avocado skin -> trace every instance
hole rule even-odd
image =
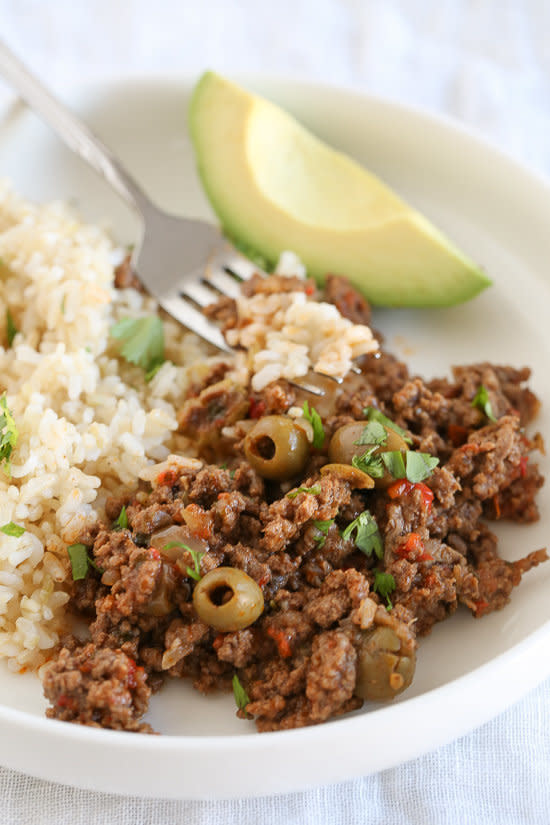
[[[199,174],[205,191],[227,237],[242,251],[269,271],[275,264],[281,252],[289,248],[300,257],[310,274],[322,285],[327,272],[336,272],[346,276],[371,303],[382,306],[440,307],[456,305],[471,299],[492,284],[490,278],[417,211],[401,200],[384,184],[353,161],[328,148],[316,138],[310,135],[313,148],[322,146],[322,151],[345,163],[365,179],[365,186],[371,185],[385,192],[397,210],[379,222],[374,215],[370,225],[349,230],[308,224],[273,199],[258,185],[257,176],[247,153],[250,124],[259,113],[286,119],[285,130],[292,136],[292,129],[300,130],[302,141],[305,130],[287,114],[271,103],[249,93],[214,72],[208,71],[202,75],[194,89],[189,108],[189,126]]]

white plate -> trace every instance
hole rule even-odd
[[[252,724],[235,719],[232,696],[201,698],[187,684],[173,682],[152,701],[150,721],[166,735],[157,737],[91,729],[45,719],[40,687],[34,676],[15,676],[0,668],[0,763],[47,779],[105,791],[161,797],[222,798],[270,794],[353,777],[391,767],[460,736],[497,714],[550,673],[550,563],[527,575],[507,608],[476,622],[467,611],[460,611],[421,642],[417,674],[411,689],[392,706],[374,707],[318,727],[259,735]],[[550,187],[475,137],[445,121],[389,103],[325,87],[247,77],[246,84],[288,107],[319,135],[358,158],[422,210],[489,271],[495,286],[467,305],[438,311],[377,311],[374,325],[386,333],[388,346],[407,359],[413,369],[429,375],[448,373],[449,364],[482,360],[534,367],[533,386],[545,405],[537,426],[548,435],[550,403],[547,373],[550,358],[548,258],[548,216],[550,212]],[[186,129],[186,110],[191,84],[185,80],[157,80],[118,82],[65,95],[163,206],[186,215],[211,215],[198,182]],[[23,106],[0,105],[0,176],[11,178],[19,191],[33,199],[71,199],[88,218],[107,221],[122,242],[132,241],[136,223],[124,205]],[[545,544],[550,518],[550,508],[543,490],[541,522],[531,527],[500,526],[502,555],[511,560]]]

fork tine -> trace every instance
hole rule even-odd
[[[241,280],[248,280],[256,273],[263,275],[267,275],[258,266],[238,252],[232,247],[227,245],[209,259],[209,267],[218,271],[226,270],[231,272]]]
[[[159,302],[164,309],[184,325],[199,336],[221,350],[229,354],[233,354],[233,350],[227,343],[220,329],[204,316],[203,313],[196,309],[174,292],[173,294],[160,298]]]
[[[320,375],[338,384],[342,384],[344,380],[342,377],[316,371],[316,374]]]
[[[222,269],[214,268],[209,265],[206,269],[203,278],[203,280],[223,294],[234,299],[238,298],[241,294],[239,282],[235,278],[228,274]]]
[[[203,308],[217,301],[218,295],[206,286],[200,283],[192,282],[181,284],[180,291],[182,295],[190,299],[200,307]]]
[[[312,384],[300,377],[290,380],[289,383],[293,386],[297,388],[305,391],[316,396],[320,397],[325,395],[325,390],[313,384]]]

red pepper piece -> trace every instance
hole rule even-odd
[[[421,494],[423,504],[426,509],[430,508],[433,502],[434,494],[432,490],[428,486],[421,482],[417,482],[414,486]]]
[[[259,419],[264,415],[266,407],[265,401],[251,397],[250,398],[249,417],[253,419]]]
[[[221,632],[217,634],[212,643],[213,649],[216,651],[220,648],[223,642],[225,635],[225,634]]]
[[[134,689],[137,684],[136,676],[137,666],[136,662],[131,658],[128,657],[128,661],[127,682],[129,688]]]
[[[412,489],[414,485],[406,479],[399,479],[394,482],[387,488],[387,492],[390,498],[394,499],[399,497],[407,493]]]
[[[411,490],[415,489],[419,491],[421,495],[423,504],[426,509],[430,508],[433,501],[434,495],[432,490],[428,486],[421,482],[413,483],[405,479],[398,479],[388,487],[387,492],[390,498],[394,499],[411,492]]]
[[[396,548],[394,552],[398,557],[406,559],[410,561],[426,561],[433,560],[433,558],[430,554],[426,552],[423,541],[418,533],[413,532],[408,535],[406,540]]]
[[[480,617],[484,615],[489,607],[489,603],[485,599],[481,598],[473,602],[475,609],[475,616]]]
[[[519,462],[520,474],[523,479],[526,476],[529,457],[527,455],[525,456],[521,456]]]
[[[454,424],[449,424],[447,431],[448,436],[450,440],[454,447],[461,446],[466,441],[468,434],[468,429],[462,425]]]
[[[160,473],[157,477],[157,484],[160,486],[173,486],[177,481],[179,477],[178,472],[172,469]]]
[[[77,705],[75,699],[63,693],[58,698],[56,703],[58,707],[65,707],[71,710],[76,710]]]
[[[262,575],[262,576],[258,582],[258,586],[261,587],[265,586],[271,579],[271,575],[268,571]]]
[[[283,630],[271,627],[268,627],[266,632],[276,643],[279,654],[282,658],[287,658],[291,656],[292,652],[289,640],[289,636]]]

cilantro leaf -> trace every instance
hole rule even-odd
[[[393,430],[401,436],[407,444],[412,444],[412,440],[408,435],[406,431],[382,413],[382,412],[371,406],[367,406],[363,411],[369,421],[376,421],[385,426]]]
[[[110,331],[111,336],[121,341],[120,353],[127,361],[143,368],[150,380],[153,376],[155,371],[165,361],[164,350],[164,331],[162,321],[156,316],[145,316],[137,319],[123,318],[112,327]]]
[[[244,710],[250,701],[250,699],[246,691],[242,685],[237,674],[235,673],[232,680],[232,684],[235,701],[237,706],[240,710]]]
[[[10,521],[10,522],[0,527],[0,530],[6,535],[18,538],[26,532],[24,527],[14,523],[15,522]]]
[[[373,590],[379,594],[383,598],[387,600],[387,609],[391,609],[393,605],[388,595],[395,590],[396,584],[393,575],[377,570],[374,571],[374,581]]]
[[[205,553],[202,551],[198,551],[188,548],[193,561],[194,567],[193,571],[188,565],[186,569],[189,576],[198,581],[201,579],[200,564],[200,560]]]
[[[128,528],[128,519],[126,510],[126,506],[123,506],[120,512],[118,517],[114,523],[113,530],[122,530]]]
[[[73,580],[80,580],[85,578],[88,570],[89,559],[86,545],[80,543],[76,543],[67,547],[67,551],[71,562],[72,574]]]
[[[378,447],[376,445],[365,451],[361,456],[354,455],[352,459],[352,466],[374,478],[381,478],[384,474],[384,468],[382,459],[380,454],[377,454]]]
[[[287,493],[286,495],[289,499],[293,499],[297,497],[301,493],[305,493],[313,495],[318,495],[321,491],[321,484],[317,484],[310,487],[301,486]]]
[[[6,310],[6,328],[7,334],[8,348],[11,348],[15,337],[19,330],[17,329],[14,320],[8,307]]]
[[[330,527],[334,522],[334,519],[330,519],[326,520],[314,520],[313,524],[319,533],[314,539],[320,549],[324,546]]]
[[[363,512],[345,528],[342,534],[342,538],[347,539],[352,537],[352,534],[355,530],[355,545],[368,556],[372,555],[373,550],[377,557],[381,559],[383,556],[383,546],[377,523],[369,510]]]
[[[369,444],[378,445],[385,445],[387,441],[387,433],[383,425],[374,420],[368,423],[363,430],[359,439],[353,443],[356,445],[365,445]]]
[[[89,565],[101,574],[105,571],[96,564],[93,558],[88,555],[88,550],[87,546],[81,543],[77,543],[67,547],[67,551],[71,562],[72,574],[73,580],[80,580],[85,578],[87,574]]]
[[[18,431],[12,414],[7,405],[6,394],[5,392],[0,399],[0,465],[3,464],[3,468],[7,475],[11,475],[11,454],[17,443],[18,437]]]
[[[198,551],[193,549],[183,542],[173,541],[164,545],[164,549],[181,548],[187,551],[191,556],[194,567],[193,569],[188,566],[186,568],[187,575],[197,581],[201,580],[200,564],[200,560],[205,553],[205,551]]]
[[[439,459],[427,453],[408,451],[406,454],[406,477],[412,483],[417,483],[422,481],[430,476],[435,468],[439,463]]]
[[[158,361],[147,371],[145,375],[145,380],[147,384],[153,379],[160,369],[165,362],[164,359]]]
[[[471,403],[471,407],[476,407],[482,411],[490,421],[495,422],[498,420],[494,415],[487,388],[481,383]]]
[[[388,472],[396,479],[405,478],[406,476],[405,460],[403,452],[399,450],[387,451],[382,454],[382,459]]]
[[[322,448],[325,438],[325,434],[322,420],[316,409],[312,406],[310,407],[307,400],[305,400],[302,409],[304,418],[311,423],[313,430],[313,447],[318,448]]]
[[[412,483],[418,483],[428,478],[439,463],[439,459],[427,453],[412,451],[408,451],[404,453],[400,451],[387,451],[381,454],[384,465],[394,478],[399,479],[405,478]]]
[[[98,572],[102,574],[105,570],[99,566],[92,557],[88,555],[88,564]]]

